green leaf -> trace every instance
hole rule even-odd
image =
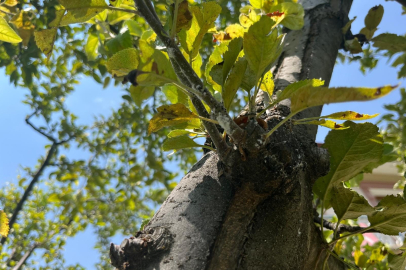
[[[176,129],[178,130],[172,130],[167,136],[168,138],[172,138],[185,135],[196,135],[196,133],[191,133],[190,131],[186,130],[182,130]]]
[[[4,18],[0,16],[0,40],[3,41],[11,43],[18,43],[22,42],[22,40],[20,36],[12,29]]]
[[[246,59],[244,58],[240,58],[234,65],[231,70],[231,71],[226,80],[224,86],[222,93],[222,97],[226,110],[228,111],[239,88],[242,82],[248,63]],[[224,72],[224,68],[223,66],[223,70]]]
[[[222,56],[228,49],[228,43],[224,42],[225,43],[222,43],[218,46],[214,47],[214,49],[211,55],[210,56],[205,69],[205,76],[208,83],[211,84],[214,90],[221,92],[221,85],[213,80],[212,76],[210,74],[211,71],[214,66],[222,62],[223,60]]]
[[[188,97],[184,92],[174,85],[170,84],[165,84],[161,89],[162,91],[168,99],[172,104],[181,103],[187,105],[188,103]]]
[[[194,118],[198,118],[198,116],[191,112],[185,105],[178,103],[179,104],[165,105],[161,106],[157,108],[158,113],[150,120],[148,130],[149,134],[157,131],[164,127],[171,126],[186,122]]]
[[[257,9],[262,9],[266,1],[267,0],[251,0],[249,1],[251,5],[251,6]]]
[[[108,59],[106,66],[108,71],[114,76],[118,77],[127,75],[131,70],[137,69],[139,62],[139,52],[134,48],[130,48],[128,49],[122,50],[113,55],[112,57]]]
[[[259,79],[268,68],[269,70],[271,64],[277,59],[282,51],[282,47],[283,35],[278,36],[277,29],[272,30],[274,23],[268,16],[262,16],[261,19],[250,27],[247,33],[244,34],[244,40],[243,44],[244,48],[244,52],[249,64],[250,68],[255,72],[256,76],[256,83]]]
[[[353,54],[361,53],[363,51],[361,45],[358,40],[357,38],[353,38],[355,39],[345,40],[345,41],[344,45],[346,50]]]
[[[388,256],[388,266],[389,268],[394,270],[401,269],[406,269],[406,252],[401,253],[403,254],[397,255],[389,253]]]
[[[176,150],[187,148],[200,147],[202,147],[202,145],[200,145],[195,142],[190,138],[186,135],[182,135],[184,136],[180,136],[166,139],[163,143],[162,147],[163,151]]]
[[[396,52],[406,51],[406,37],[393,34],[384,33],[379,35],[372,39],[373,43],[374,41],[373,46],[378,48],[381,50],[387,50],[392,53],[398,53]]]
[[[272,17],[275,21],[292,30],[300,30],[304,25],[304,15],[305,13],[302,5],[298,3],[290,2],[286,2],[273,6],[270,10],[270,12],[273,12],[278,11],[285,14],[281,16]]]
[[[0,210],[0,235],[3,237],[7,237],[7,236],[9,232],[9,221],[6,214],[3,210]]]
[[[143,101],[147,99],[153,95],[155,90],[155,87],[151,86],[139,86],[141,85],[134,86],[132,85],[129,90],[132,98],[137,106],[140,107],[141,107]]]
[[[223,68],[223,78],[222,85],[224,85],[226,79],[237,58],[241,51],[243,43],[243,39],[241,38],[235,38],[228,43],[228,49],[224,54],[224,58],[223,56],[224,61]]]
[[[125,20],[127,20],[135,16],[135,14],[133,13],[126,12],[122,11],[118,11],[114,10],[109,12],[107,18],[110,25],[113,25]],[[119,8],[127,9],[128,10],[135,10],[135,7],[133,6],[124,5],[120,5]]]
[[[36,43],[39,49],[48,57],[52,54],[53,47],[55,39],[57,33],[57,29],[53,28],[55,29],[47,29],[39,31],[34,32],[34,35]]]
[[[387,86],[375,88],[371,88],[355,87],[351,88],[345,87],[333,88],[321,87],[317,87],[321,81],[313,79],[314,80],[307,80],[305,84],[300,82],[287,86],[278,98],[279,101],[289,98],[291,99],[291,109],[292,113],[296,113],[307,108],[332,103],[336,103],[352,101],[365,101],[379,98],[387,94],[398,86]]]
[[[367,215],[373,212],[374,208],[370,206],[366,199],[353,190],[346,188],[341,184],[334,186],[332,190],[332,195],[331,204],[339,220],[351,219],[355,219],[363,215]]]
[[[201,43],[205,34],[209,31],[208,30],[214,26],[214,23],[221,11],[221,8],[216,2],[213,1],[209,2],[205,2],[202,4],[202,8],[195,6],[189,7],[193,17],[191,27],[187,30],[183,29],[179,33],[179,37],[181,44],[183,48],[189,55],[190,59],[194,59],[197,55],[199,51]]]
[[[143,31],[139,23],[133,20],[128,20],[124,22],[123,26],[127,26],[129,31],[130,35],[135,36],[141,37]]]
[[[59,0],[60,4],[65,7],[68,11],[61,21],[59,26],[63,26],[74,23],[81,23],[85,22],[94,17],[109,7],[104,0]]]
[[[316,181],[313,187],[315,194],[327,204],[331,196],[331,188],[335,185],[348,180],[360,173],[369,163],[379,161],[382,155],[383,147],[383,140],[378,131],[378,127],[370,123],[356,124],[348,121],[343,124],[351,128],[343,130],[334,130],[330,131],[326,138],[323,147],[327,148],[330,154],[330,171],[327,175],[320,178]]]
[[[388,195],[381,200],[375,208],[377,211],[367,216],[370,223],[370,227],[375,229],[382,233],[389,235],[398,235],[398,233],[406,231],[406,201],[400,196]]]
[[[93,33],[90,33],[88,37],[87,42],[84,48],[85,48],[85,52],[87,56],[89,61],[93,61],[97,58],[98,54],[98,50],[99,42],[98,36]]]
[[[382,5],[378,5],[371,8],[365,18],[365,24],[366,28],[370,30],[374,30],[377,28],[381,21],[384,13],[384,9]]]
[[[373,169],[374,169],[384,164],[389,162],[393,162],[397,160],[398,156],[397,152],[395,151],[393,146],[387,143],[384,143],[383,146],[383,153],[381,159],[377,162],[373,162],[367,165],[363,170],[364,173],[372,173]]]
[[[132,38],[128,30],[125,33],[117,35],[117,36],[112,39],[111,39],[105,43],[105,47],[106,47],[110,55],[114,55],[113,54],[125,49],[132,48],[134,47],[132,43]]]

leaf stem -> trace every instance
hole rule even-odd
[[[215,124],[219,124],[218,121],[212,119],[206,118],[202,116],[198,115],[198,118],[202,120],[210,122]]]
[[[175,0],[174,5],[175,5],[174,8],[174,13],[171,32],[170,36],[172,40],[175,36],[176,35],[177,21],[178,12],[179,0]]]
[[[275,105],[280,101],[276,100],[274,101],[270,104],[264,109],[258,113],[257,112],[256,118],[258,118],[270,108]]]
[[[292,113],[291,113],[280,122],[266,134],[266,139],[268,139],[276,130],[277,129],[281,126],[296,114]]]

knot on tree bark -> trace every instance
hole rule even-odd
[[[153,257],[158,256],[170,248],[173,241],[173,238],[168,229],[164,227],[157,227],[153,228],[148,228],[147,231],[139,231],[136,236],[124,239],[120,245],[110,244],[110,254],[111,264],[118,269],[136,269],[140,268],[143,269],[146,262]]]

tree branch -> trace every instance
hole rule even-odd
[[[12,216],[9,222],[9,227],[12,228],[17,219],[19,213],[22,209],[24,204],[28,198],[35,185],[38,181],[42,174],[44,170],[49,164],[52,157],[56,151],[58,146],[65,143],[74,138],[74,136],[70,136],[67,140],[58,141],[50,135],[45,133],[36,127],[30,122],[30,118],[36,114],[39,111],[37,110],[26,118],[26,123],[32,127],[36,131],[47,138],[52,141],[52,145],[40,167],[35,174],[27,188],[25,189],[24,193],[13,212]],[[3,245],[8,237],[3,237],[0,242]]]
[[[338,226],[337,233],[340,234],[344,233],[345,232],[350,232],[352,233],[363,230],[366,228],[364,227],[356,226],[352,226],[344,224],[339,224]],[[330,230],[335,230],[337,226],[337,224],[323,219],[323,227]],[[321,225],[321,218],[319,217],[314,217],[314,222],[320,225]],[[368,230],[361,233],[369,233],[380,232],[374,229],[369,229],[371,230]]]
[[[36,248],[40,246],[40,244],[38,243],[34,243],[31,247],[24,255],[15,266],[12,270],[19,270],[25,263],[31,255]]]
[[[201,99],[210,107],[216,119],[225,130],[236,143],[241,142],[244,138],[244,132],[230,117],[222,104],[218,102],[204,86],[203,83],[194,71],[179,49],[175,41],[171,39],[169,35],[164,29],[156,14],[148,0],[135,0],[135,4],[138,10],[142,15],[166,47],[169,57],[177,75],[181,82],[194,90],[199,100],[192,98],[193,103],[196,109],[201,116],[208,118],[208,114],[200,100]],[[228,148],[225,142],[219,141],[220,136],[214,124],[204,122],[204,124],[218,150],[222,152],[221,148]]]

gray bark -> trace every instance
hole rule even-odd
[[[325,256],[326,245],[313,221],[312,186],[316,179],[328,172],[328,154],[314,144],[316,130],[293,126],[286,124],[277,130],[266,144],[262,145],[261,136],[264,132],[256,123],[252,122],[246,128],[248,136],[243,157],[239,149],[234,149],[221,162],[213,151],[207,154],[197,163],[172,192],[144,230],[134,237],[124,240],[120,246],[111,244],[110,253],[112,264],[120,269],[295,269],[321,269]],[[282,89],[292,82],[308,78],[321,78],[329,82],[337,54],[342,42],[342,28],[346,21],[352,0],[302,0],[306,12],[306,25],[302,30],[288,32],[286,47],[274,70],[277,89]],[[268,111],[266,120],[270,129],[289,113],[289,101]],[[330,269],[345,269],[343,265],[331,256],[328,261]],[[302,113],[301,117],[315,116],[320,114],[321,108],[316,108]]]

